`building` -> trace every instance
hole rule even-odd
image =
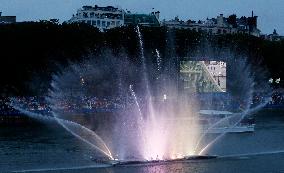
[[[279,41],[284,40],[284,36],[279,35],[276,30],[275,28],[272,34],[265,35],[261,35],[262,38],[267,40],[274,41]]]
[[[171,28],[184,29],[188,29],[199,32],[205,32],[211,35],[229,34],[244,33],[252,35],[260,38],[260,31],[257,27],[257,16],[254,16],[253,11],[251,17],[247,17],[243,16],[239,18],[235,15],[231,15],[227,17],[221,14],[215,18],[208,19],[208,18],[204,21],[192,21],[194,20],[183,21],[176,17],[175,19],[166,21],[164,20],[160,23],[159,19],[160,13],[159,11],[153,12],[149,14],[142,14],[132,13],[129,11],[125,12],[122,8],[116,8],[112,6],[100,7],[96,5],[94,6],[84,6],[80,9],[77,10],[77,12],[67,23],[83,22],[98,28],[102,31],[109,29],[126,25],[140,25],[144,26],[153,27],[165,26]]]
[[[124,10],[120,8],[116,8],[112,6],[100,7],[96,5],[94,6],[84,6],[80,9],[77,10],[77,13],[66,23],[86,23],[93,26],[98,28],[102,31],[109,29],[126,25],[138,25],[153,27],[160,26],[159,17],[160,13],[159,11],[150,13],[151,14],[141,14],[131,13],[129,10],[126,14]]]
[[[66,23],[72,23],[81,22],[86,23],[93,26],[98,28],[102,31],[106,29],[109,29],[122,26],[124,25],[124,20],[125,12],[124,10],[120,8],[116,8],[112,6],[100,7],[96,5],[94,6],[84,6],[80,9],[76,11],[78,12]]]
[[[157,12],[153,12],[150,14],[133,14],[129,12],[126,14],[125,15],[125,25],[139,25],[137,24],[144,26],[152,27],[156,27],[160,26],[159,17],[160,12],[158,10]]]
[[[217,18],[208,19],[207,17],[206,21],[200,21],[202,20],[196,21],[191,20],[185,21],[180,20],[177,16],[175,19],[167,21],[163,20],[162,25],[170,28],[185,29],[189,29],[195,31],[202,32],[206,32],[206,33],[215,35],[226,34],[246,33],[258,37],[260,36],[260,31],[257,27],[257,16],[254,16],[252,11],[252,16],[250,17],[246,17],[244,16],[238,19],[236,15],[231,15],[228,17],[224,17],[223,13],[222,15],[221,13]]]
[[[0,12],[0,24],[7,24],[16,23],[16,16],[2,16],[2,12]]]
[[[218,19],[212,18],[213,19],[208,19],[205,21],[200,21],[200,20],[196,22],[196,21],[189,20],[185,22],[181,20],[177,17],[173,20],[168,21],[164,21],[163,20],[162,25],[166,26],[170,28],[184,29],[188,29],[199,32],[205,32],[209,34],[215,34],[213,35],[222,34],[233,33],[237,32],[237,30],[233,28],[228,27],[227,23],[226,23],[222,14],[221,15],[216,18]]]

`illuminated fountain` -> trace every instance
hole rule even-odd
[[[107,158],[110,160],[129,161],[162,161],[197,158],[194,156],[203,154],[214,142],[224,136],[225,132],[207,143],[202,142],[206,138],[207,132],[202,131],[198,119],[199,103],[195,96],[189,96],[178,89],[176,85],[177,79],[168,75],[167,71],[163,69],[163,63],[159,52],[156,48],[156,70],[158,75],[153,77],[151,70],[147,67],[147,63],[144,54],[143,41],[139,26],[136,29],[139,40],[141,65],[135,65],[129,61],[126,55],[113,56],[112,54],[106,53],[102,56],[96,57],[91,57],[80,63],[72,64],[64,69],[59,73],[53,76],[51,87],[47,100],[51,109],[53,119],[68,131],[82,141],[93,147],[96,155],[98,159]],[[245,75],[240,76],[236,73],[230,76],[235,79],[239,79],[243,85],[239,84],[235,92],[242,92],[241,99],[245,100],[244,111],[229,118],[234,121],[233,126],[237,125],[244,117],[252,111],[250,106],[254,83],[250,71],[243,71]],[[237,70],[248,70],[245,61],[237,61]],[[222,119],[208,129],[216,127],[226,119]],[[25,111],[15,104],[15,108],[23,112]],[[232,93],[232,101],[236,94]],[[258,107],[253,110],[260,108],[264,103]]]
[[[104,56],[99,60],[90,59],[80,64],[74,64],[66,68],[60,74],[53,77],[52,87],[48,99],[51,106],[53,115],[59,123],[67,130],[78,138],[94,147],[99,152],[111,159],[126,160],[167,160],[181,158],[193,155],[193,150],[199,135],[200,137],[198,122],[194,122],[195,113],[198,109],[193,98],[184,97],[180,96],[175,87],[177,80],[158,81],[154,87],[160,91],[153,94],[153,88],[148,79],[148,72],[143,51],[143,44],[139,28],[136,29],[139,36],[141,52],[141,66],[138,67],[125,60],[110,55]],[[101,97],[98,99],[106,99],[108,103],[114,100],[121,107],[113,112],[107,123],[99,121],[105,121],[104,117],[94,114],[92,118],[99,122],[95,124],[91,121],[87,120],[87,116],[81,110],[88,105],[83,98],[96,96]],[[157,49],[157,61],[158,71],[161,71],[161,58]],[[131,78],[133,71],[128,69],[138,69],[134,84]],[[75,109],[80,110],[75,115],[63,109]],[[75,126],[70,122],[75,122],[83,127]],[[137,78],[141,75],[141,79]]]

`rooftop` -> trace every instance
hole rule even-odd
[[[91,10],[95,11],[99,10],[104,11],[111,11],[109,12],[122,11],[120,10],[122,9],[118,8],[112,6],[100,7],[97,5],[93,6],[84,6],[83,5],[82,10]]]

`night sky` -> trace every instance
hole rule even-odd
[[[152,9],[161,11],[161,19],[172,19],[176,16],[184,20],[190,19],[195,20],[204,20],[208,17],[209,18],[215,17],[222,12],[226,16],[234,13],[239,17],[243,15],[250,16],[253,9],[255,15],[259,16],[259,27],[263,33],[272,33],[273,29],[276,28],[279,34],[284,35],[284,0],[95,0],[97,1],[91,0],[0,0],[0,11],[2,11],[4,15],[17,15],[17,21],[24,21],[57,18],[62,22],[71,18],[72,14],[76,13],[76,10],[84,5],[94,5],[105,6],[110,5],[115,6],[119,6],[132,12],[150,13]]]

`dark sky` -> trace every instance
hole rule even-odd
[[[161,12],[161,19],[171,19],[178,15],[182,20],[190,19],[197,20],[199,19],[204,20],[208,17],[209,18],[215,17],[222,12],[226,16],[235,13],[239,17],[243,15],[250,16],[253,9],[255,15],[259,16],[259,27],[263,33],[272,33],[274,27],[282,35],[284,35],[284,0],[0,0],[0,11],[2,11],[4,15],[16,15],[18,21],[35,20],[43,19],[58,18],[62,21],[70,19],[73,13],[75,13],[77,9],[84,5],[94,5],[105,6],[110,5],[115,6],[119,6],[132,12],[137,12],[150,13],[153,7]]]

